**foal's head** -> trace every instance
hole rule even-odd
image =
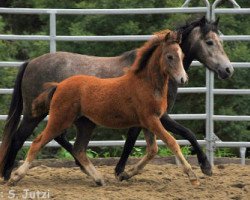
[[[155,74],[161,74],[161,76],[168,76],[173,79],[178,83],[183,84],[187,82],[188,78],[183,66],[183,58],[184,56],[181,49],[179,45],[181,41],[181,34],[168,30],[156,33],[154,38],[145,43],[142,47],[138,49],[137,54],[135,61],[130,69],[136,74],[146,70],[152,75]]]
[[[181,34],[171,31],[170,32],[164,35],[164,38],[160,48],[162,48],[162,52],[160,58],[160,69],[162,74],[166,73],[179,84],[183,84],[187,82],[188,78],[183,66],[183,61],[184,55],[179,45],[181,42]]]

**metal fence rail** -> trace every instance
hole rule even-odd
[[[105,36],[76,36],[56,35],[56,16],[59,15],[127,15],[136,14],[162,14],[185,13],[205,13],[208,19],[215,19],[215,14],[250,14],[250,8],[240,8],[238,4],[233,0],[230,0],[236,8],[216,8],[218,4],[222,0],[216,0],[211,7],[208,0],[204,0],[205,6],[192,8],[188,7],[190,0],[186,0],[182,8],[149,8],[127,9],[42,9],[20,8],[0,8],[0,14],[36,14],[49,15],[50,32],[49,35],[12,35],[0,34],[0,40],[26,40],[30,41],[35,40],[48,41],[50,44],[50,52],[56,52],[56,42],[59,41],[135,41],[145,41],[154,36],[151,35],[127,35]],[[242,160],[241,163],[245,164],[245,157],[246,147],[250,147],[250,142],[228,142],[216,141],[214,138],[214,121],[250,121],[250,116],[236,116],[214,115],[214,110],[213,106],[214,99],[214,95],[250,95],[250,89],[218,89],[214,88],[214,73],[206,69],[206,87],[179,88],[178,93],[206,93],[206,112],[199,114],[172,114],[171,117],[178,120],[206,120],[206,139],[197,141],[206,147],[208,157],[211,163],[213,162],[214,151],[216,147],[239,147]],[[221,38],[225,41],[250,41],[250,35],[222,35]],[[124,144],[124,141],[92,141],[89,146],[120,146]],[[12,62],[0,61],[0,67],[19,67],[23,62]],[[250,62],[232,62],[233,66],[236,68],[250,68]],[[0,88],[0,94],[12,94],[13,90],[14,89]],[[187,145],[190,143],[185,140],[178,140],[179,145]],[[47,145],[51,147],[58,147],[57,143],[53,141]],[[142,141],[137,141],[136,145],[142,146],[146,144],[144,140]],[[202,66],[199,62],[196,61],[191,64],[194,66]],[[0,120],[6,120],[7,115],[0,115]],[[28,146],[32,143],[27,141],[24,146]],[[163,144],[161,141],[158,141],[159,146]]]
[[[146,14],[165,14],[186,13],[205,13],[209,10],[208,9],[207,7],[189,7],[185,8],[138,8],[130,9],[132,8],[126,9],[48,9],[26,8],[0,8],[0,13],[5,14],[49,14],[53,13],[59,15],[125,15]]]
[[[94,41],[98,42],[125,41],[146,41],[155,36],[151,35],[117,35],[115,36],[54,36],[54,40],[57,41]],[[45,35],[10,35],[0,34],[0,40],[14,40],[12,41],[19,40],[27,40],[31,41],[33,40],[46,41],[50,41],[52,37]],[[225,41],[250,41],[250,35],[222,35],[221,38]]]

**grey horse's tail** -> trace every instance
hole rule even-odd
[[[21,65],[15,81],[13,94],[12,97],[10,106],[6,123],[4,129],[2,139],[2,143],[0,147],[0,176],[2,176],[3,169],[5,162],[5,158],[9,150],[9,147],[11,143],[13,137],[16,131],[20,121],[21,115],[23,108],[23,101],[21,88],[21,84],[25,70],[28,64],[28,62],[26,62]]]
[[[33,117],[40,116],[43,114],[47,113],[49,109],[51,98],[52,100],[53,95],[56,90],[58,83],[54,82],[47,82],[49,83],[45,83],[44,86],[45,91],[40,94],[32,103],[32,115]]]

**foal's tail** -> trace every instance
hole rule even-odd
[[[2,142],[0,148],[0,176],[3,176],[3,168],[5,164],[6,155],[8,154],[9,148],[12,140],[19,124],[23,107],[23,100],[22,95],[21,84],[25,70],[29,62],[25,62],[20,66],[19,71],[16,78],[14,86],[14,89],[8,114],[8,115],[5,126],[3,131]]]
[[[40,115],[47,113],[48,109],[49,111],[50,103],[54,93],[56,90],[58,83],[54,82],[47,82],[49,83],[45,83],[43,87],[44,87],[45,91],[42,93],[33,101],[32,106],[32,114],[34,117],[38,116],[42,116]]]

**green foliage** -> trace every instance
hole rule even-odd
[[[87,156],[90,158],[101,158],[116,157],[120,157],[122,148],[120,147],[113,147],[109,148],[91,148],[87,149]],[[133,150],[131,154],[131,157],[135,157],[138,158],[143,157],[146,153],[146,148],[144,147],[133,147]],[[57,157],[61,159],[65,159],[72,160],[73,158],[69,152],[62,148],[60,148],[57,153]],[[165,147],[166,146],[159,146],[158,155],[159,156],[161,157],[172,156],[173,154],[170,149]],[[191,147],[189,146],[184,146],[180,148],[184,156],[192,155],[191,154]],[[21,153],[20,158],[24,158],[26,154],[27,150],[26,148],[23,152],[22,150],[23,153]]]
[[[158,152],[158,154],[160,157],[173,156],[173,154],[170,149],[165,147],[166,146],[160,146]],[[191,154],[191,147],[189,146],[185,146],[181,147],[181,150],[184,156],[192,155]]]
[[[143,157],[141,156],[145,155],[145,147],[133,147],[132,155],[130,156],[135,157]]]
[[[191,146],[184,146],[180,148],[182,149],[181,150],[184,156],[192,155],[191,154]]]
[[[161,157],[172,156],[173,154],[170,150],[169,148],[163,147],[159,147],[158,151],[158,155]]]
[[[24,160],[26,156],[29,149],[28,147],[24,147],[18,152],[17,159],[18,160]]]
[[[73,158],[69,152],[62,148],[60,148],[57,153],[57,157],[61,159],[72,160],[73,160]]]
[[[230,148],[217,148],[215,152],[215,156],[218,157],[234,157],[235,155],[236,154],[232,153],[232,149]]]
[[[98,158],[99,157],[98,153],[90,149],[88,149],[87,152],[87,156],[90,158]],[[109,156],[104,156],[107,157]]]

